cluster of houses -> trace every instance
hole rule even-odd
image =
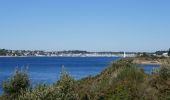
[[[104,57],[126,57],[124,56],[129,57],[135,57],[136,55],[136,53],[132,52],[127,52],[125,55],[125,52],[93,52],[81,51],[77,50],[67,51],[47,51],[37,50],[33,51],[29,50],[10,50],[0,49],[0,51],[4,52],[2,53],[0,53],[0,56],[52,56],[67,57],[101,57],[99,56]]]
[[[147,55],[151,55],[160,57],[164,56],[162,57],[168,57],[168,52],[166,51],[159,51],[152,53],[135,52],[94,52],[82,51],[78,50],[66,51],[47,51],[37,50],[33,51],[29,50],[10,50],[0,49],[0,56],[51,56],[66,57],[132,57],[141,56],[145,54]]]
[[[168,54],[168,52],[164,53],[160,54],[162,55],[154,54],[154,56],[161,57],[169,57]]]

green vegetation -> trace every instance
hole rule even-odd
[[[15,98],[19,97],[17,96],[20,95],[21,91],[24,91],[29,87],[30,83],[28,75],[26,71],[18,70],[16,70],[12,76],[8,80],[4,81],[2,86],[4,91],[4,93],[3,97],[7,99],[8,100],[8,99],[11,100],[14,98]]]
[[[0,56],[6,56],[7,52],[8,51],[4,49],[0,49]]]
[[[170,98],[170,66],[169,64],[161,66],[160,70],[152,72],[154,73],[150,75],[144,73],[143,69],[138,68],[135,64],[131,63],[134,61],[131,59],[123,59],[114,62],[107,68],[99,74],[97,76],[93,77],[90,76],[80,80],[75,80],[71,77],[70,77],[68,73],[63,70],[62,71],[60,77],[60,79],[56,82],[54,84],[50,85],[41,84],[34,87],[31,87],[29,84],[28,76],[25,72],[21,71],[17,71],[9,80],[3,83],[4,94],[0,97],[0,100],[169,100]]]
[[[170,58],[170,50],[169,48],[168,55]]]

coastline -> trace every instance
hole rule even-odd
[[[142,61],[138,62],[134,62],[132,63],[138,64],[151,65],[161,65],[162,63],[161,62],[157,62],[147,61]]]
[[[24,57],[22,58],[27,57],[115,57],[122,58],[118,56],[0,56],[0,58],[9,58],[9,57],[13,58],[17,58],[22,57],[20,58]]]
[[[152,60],[147,60],[136,58],[134,58],[133,63],[137,64],[141,64],[154,65],[161,65],[162,63],[158,61]]]
[[[133,59],[133,63],[138,64],[143,64],[154,65],[158,65],[169,64],[170,62],[170,58],[157,58],[143,57],[138,57],[140,58],[135,58]]]

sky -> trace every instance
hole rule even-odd
[[[170,0],[0,0],[0,48],[19,50],[77,50],[100,51],[147,51],[166,50],[170,48],[170,5]]]

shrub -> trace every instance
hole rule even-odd
[[[149,78],[149,85],[150,85],[155,88],[158,92],[158,96],[160,100],[169,100],[170,98],[170,94],[169,96],[170,92],[170,65],[162,65],[159,71],[154,73],[153,73],[152,77]]]
[[[5,96],[8,98],[13,98],[17,97],[21,90],[25,90],[29,87],[30,83],[30,81],[28,75],[26,71],[20,70],[17,69],[14,73],[8,80],[4,81],[2,87],[3,87],[4,95]]]
[[[19,100],[76,100],[78,99],[78,95],[76,93],[74,89],[75,82],[63,68],[61,69],[63,69],[61,73],[60,78],[56,83],[50,86],[43,84],[38,85],[32,89],[30,90],[25,91],[27,92],[22,92],[18,99]]]
[[[120,80],[127,81],[131,81],[142,82],[144,78],[144,74],[143,70],[136,67],[132,67],[134,66],[130,67],[126,67],[122,69],[122,70],[118,75],[117,79]]]
[[[40,84],[38,85],[32,89],[31,90],[23,91],[22,91],[17,100],[60,100],[60,98],[58,96],[59,92],[57,91],[59,90],[54,87],[45,85],[46,84]]]
[[[59,92],[58,96],[63,100],[76,100],[78,96],[76,92],[75,91],[75,82],[73,78],[69,76],[69,75],[64,69],[64,67],[62,67],[62,69],[61,73],[60,78],[57,82],[58,83],[54,84],[54,87],[58,87],[59,88]]]
[[[106,99],[109,100],[131,100],[130,92],[129,88],[127,88],[124,84],[121,84],[117,85],[113,91],[109,91],[106,96]]]
[[[168,80],[169,79],[170,81],[170,65],[163,65],[160,69],[159,74],[161,79]]]

